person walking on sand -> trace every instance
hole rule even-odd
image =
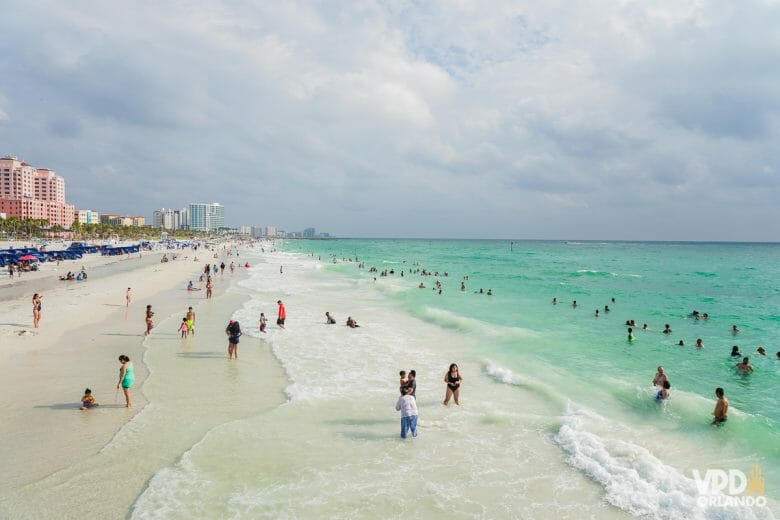
[[[124,355],[120,355],[118,359],[121,364],[119,372],[119,379],[116,387],[117,389],[122,388],[125,396],[127,409],[132,407],[132,398],[130,390],[133,385],[135,380],[134,373],[134,367],[128,356]]]
[[[238,358],[238,350],[239,338],[242,334],[240,327],[239,322],[231,319],[225,331],[228,337],[229,344],[228,349],[229,359],[232,359],[233,357]]]
[[[132,291],[130,287],[128,287],[126,291],[126,308],[127,306],[128,308],[132,301]]]
[[[151,305],[146,305],[146,314],[145,318],[146,326],[146,330],[143,336],[148,336],[151,332],[154,327],[153,319],[154,313]]]
[[[449,370],[444,377],[444,381],[446,384],[446,394],[443,403],[446,407],[449,403],[450,398],[454,398],[455,405],[459,405],[459,388],[463,378],[460,374],[457,364],[453,363],[449,366]]]
[[[213,288],[213,283],[210,274],[207,278],[206,287],[206,298],[211,300]]]
[[[34,323],[34,328],[39,328],[40,321],[41,317],[42,305],[42,295],[36,292],[32,298],[32,302]]]
[[[195,313],[191,305],[188,309],[186,316],[186,322],[188,329],[188,333],[194,335],[195,331],[194,324],[195,326]]]
[[[278,310],[277,325],[284,330],[285,326],[286,314],[286,310],[285,306],[281,300],[277,301],[278,306]]]

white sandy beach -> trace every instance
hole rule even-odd
[[[44,484],[97,457],[114,435],[148,405],[144,387],[148,374],[142,359],[146,348],[154,344],[182,346],[176,329],[189,304],[196,308],[197,324],[207,328],[188,343],[190,349],[200,341],[210,340],[223,347],[222,336],[218,334],[237,303],[222,307],[220,302],[230,284],[231,275],[215,276],[215,297],[206,303],[204,291],[186,292],[187,280],[197,280],[205,261],[194,262],[192,254],[179,252],[178,260],[160,264],[162,251],[125,258],[85,257],[83,264],[95,273],[99,265],[105,271],[83,283],[58,281],[58,271],[44,269],[28,279],[25,274],[0,290],[24,295],[4,300],[0,332],[3,346],[0,350],[0,405],[4,419],[0,426],[0,456],[4,469],[0,478],[0,516],[42,518],[54,516],[74,518],[107,518],[123,516],[139,492],[139,488],[158,468],[152,464],[147,473],[128,469],[136,478],[135,487],[129,487],[116,480],[117,487],[128,492],[125,504],[103,493],[103,482],[113,479],[111,473],[86,489],[76,485],[56,486],[63,494],[60,501],[40,501],[43,490],[52,491]],[[136,366],[135,404],[131,410],[124,409],[123,396],[115,391],[119,354],[128,354]],[[33,329],[30,298],[33,292],[43,292],[43,316],[40,329]],[[147,303],[154,305],[156,328],[144,346],[144,310]],[[77,410],[84,387],[91,387],[100,407],[84,412]],[[128,309],[125,304],[125,289],[132,286],[134,300]],[[175,400],[187,395],[185,388],[171,390],[170,396]],[[93,481],[99,472],[89,475],[76,468],[77,473]],[[171,453],[170,457],[177,457],[191,443]],[[211,314],[218,317],[219,324],[212,323]],[[216,345],[209,345],[211,350],[222,352]],[[74,268],[61,264],[60,271]],[[212,261],[211,254],[200,254]]]

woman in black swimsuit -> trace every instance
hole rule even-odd
[[[38,328],[40,323],[42,306],[42,295],[35,293],[32,299],[34,326],[36,328]]]
[[[459,405],[459,388],[464,378],[460,375],[457,364],[453,363],[449,366],[449,371],[445,374],[444,381],[447,385],[445,399],[443,402],[444,405],[448,405],[450,398],[454,396],[454,401],[456,405]]]

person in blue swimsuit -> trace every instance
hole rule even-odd
[[[125,396],[127,409],[132,407],[132,398],[130,390],[135,381],[133,364],[128,356],[124,355],[120,355],[118,359],[121,364],[119,372],[119,379],[116,387],[117,389],[122,388]]]

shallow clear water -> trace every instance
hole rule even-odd
[[[416,515],[470,517],[620,517],[629,513],[659,518],[771,518],[780,478],[780,407],[775,392],[780,378],[773,340],[780,331],[778,245],[374,240],[286,241],[283,252],[258,258],[246,282],[252,298],[234,315],[255,340],[242,341],[242,348],[271,348],[289,377],[288,403],[269,412],[227,422],[213,429],[176,464],[159,472],[135,504],[133,517],[367,517]],[[739,469],[747,473],[758,463],[765,474],[769,508],[702,508],[691,471],[710,468]],[[400,442],[395,405],[398,369],[417,369],[421,435],[412,441]],[[464,373],[463,406],[443,408],[443,374],[454,360]],[[261,311],[273,322],[279,297],[288,304],[288,328],[261,335],[253,325]],[[733,407],[727,426],[716,429],[709,427],[716,386],[724,387]],[[657,404],[651,382],[657,365],[664,365],[672,383],[672,400]],[[734,343],[750,356],[756,372],[746,378],[736,375],[729,352]],[[624,323],[630,318],[651,327],[629,344]],[[351,330],[342,325],[347,315],[355,316],[362,328]],[[323,325],[326,309],[338,317],[338,326]],[[712,316],[704,322],[687,317],[693,309]],[[384,278],[367,271],[371,266],[396,272]],[[441,274],[437,277],[409,273],[418,267]],[[758,345],[766,345],[770,357],[754,355]],[[613,310],[596,318],[593,311],[606,305]],[[660,333],[667,322],[675,332],[668,336]],[[734,337],[729,330],[734,323],[743,331]],[[694,349],[695,339],[702,338],[705,349]],[[474,293],[492,288],[494,296]],[[440,279],[442,294],[431,288]],[[467,291],[459,290],[465,274]]]

